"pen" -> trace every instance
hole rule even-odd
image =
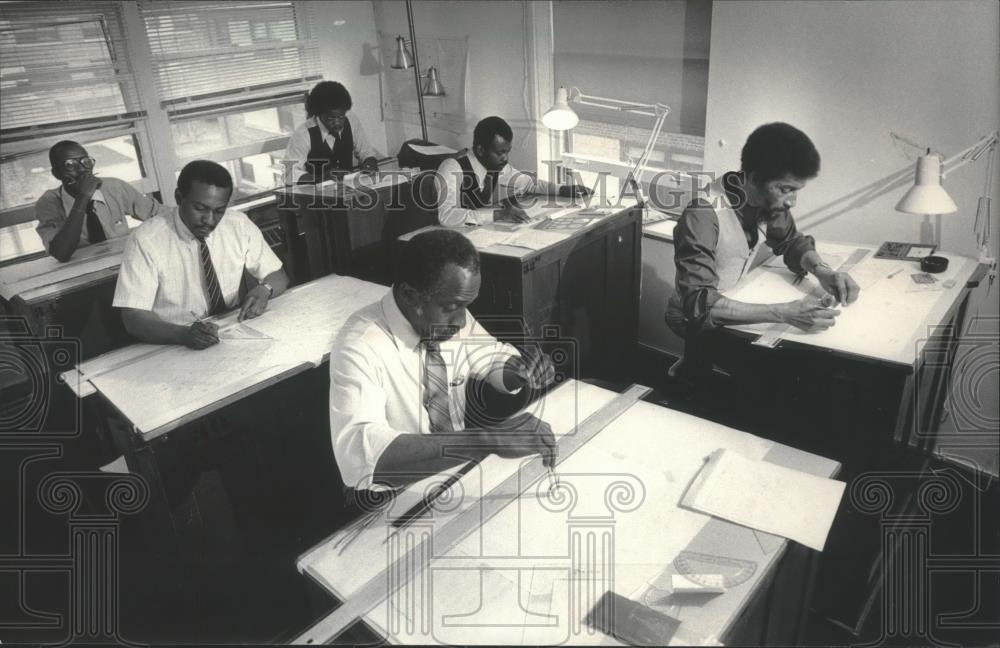
[[[903,268],[899,268],[889,274],[886,278],[891,278],[903,271]]]
[[[434,502],[439,497],[474,467],[479,463],[474,460],[470,460],[455,473],[425,496],[422,500],[403,513],[390,523],[393,527],[398,529],[408,525],[421,516],[430,509]]]

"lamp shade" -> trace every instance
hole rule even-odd
[[[437,69],[433,66],[432,66],[428,68],[427,77],[422,94],[425,96],[445,96],[445,91],[438,77]]]
[[[933,215],[957,212],[957,206],[940,183],[940,157],[929,154],[918,158],[916,169],[915,184],[911,187],[897,204],[895,210],[902,212],[923,215]]]
[[[394,69],[408,69],[413,66],[412,56],[411,55],[406,48],[405,40],[402,36],[398,36],[396,40],[397,44],[397,50],[391,67]]]
[[[570,129],[576,126],[579,120],[578,116],[569,105],[568,98],[568,90],[564,87],[560,87],[557,92],[555,104],[542,116],[543,124],[549,129],[561,131]]]

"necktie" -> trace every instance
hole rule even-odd
[[[102,226],[96,212],[93,199],[87,203],[86,214],[87,234],[89,243],[93,244],[101,242],[107,239]]]
[[[431,433],[445,432],[454,432],[450,413],[449,398],[449,389],[445,361],[441,354],[439,345],[435,342],[428,341],[424,343],[426,351],[424,362],[424,405],[429,417]]]
[[[207,300],[209,305],[209,315],[215,315],[225,310],[226,306],[206,241],[203,239],[199,238],[200,255],[205,283]]]

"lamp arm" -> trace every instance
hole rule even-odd
[[[645,169],[649,157],[657,141],[662,128],[669,113],[669,107],[662,104],[656,104],[658,114],[651,133],[641,156],[637,161],[630,174],[632,183],[641,207],[646,203],[641,188],[641,174]]]
[[[998,142],[998,131],[993,131],[965,149],[943,161],[942,166],[943,171],[942,175],[946,175],[963,167],[971,162],[977,161],[982,154],[990,148],[996,146]]]
[[[658,115],[659,110],[665,109],[670,110],[664,104],[635,102],[613,98],[604,97],[582,93],[578,87],[570,87],[568,91],[568,100],[577,103],[614,110],[639,113],[654,117]]]

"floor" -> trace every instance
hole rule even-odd
[[[869,495],[846,498],[821,559],[806,631],[806,642],[813,645],[924,645],[928,644],[995,645],[1000,621],[1000,489],[995,478],[967,471],[949,463],[897,450],[846,465],[840,478],[848,482],[848,493],[869,485]],[[289,640],[332,609],[335,604],[294,567],[295,557],[333,531],[333,524],[317,523],[307,530],[275,528],[254,546],[243,546],[229,559],[206,564],[161,561],[149,551],[146,537],[135,520],[126,519],[118,530],[120,545],[118,641],[161,644],[270,643]],[[0,571],[0,598],[7,613],[0,613],[0,642],[59,641],[67,632],[64,621],[51,622],[49,627],[16,628],[45,610],[65,610],[69,587],[64,574],[34,573],[19,580],[15,574]],[[733,405],[742,395],[720,392],[713,402],[729,404],[722,408],[696,399],[684,386],[667,377],[664,363],[647,357],[634,369],[635,381],[653,386],[657,401],[761,435],[787,439],[801,433],[800,429],[782,429],[773,416],[748,414]],[[18,500],[28,502],[51,471],[79,468],[88,464],[87,452],[70,444],[64,457],[27,464],[22,457],[4,452],[3,520],[18,520]],[[12,555],[27,547],[31,553],[56,556],[68,553],[67,517],[44,512],[36,506],[24,509],[22,541],[11,524],[0,530],[1,552]],[[882,540],[888,536],[927,538],[924,563],[914,562],[894,570],[894,558],[915,557]],[[360,629],[340,639],[345,643],[365,643],[374,638]],[[881,509],[880,495],[892,494]],[[23,473],[22,481],[10,478]]]

